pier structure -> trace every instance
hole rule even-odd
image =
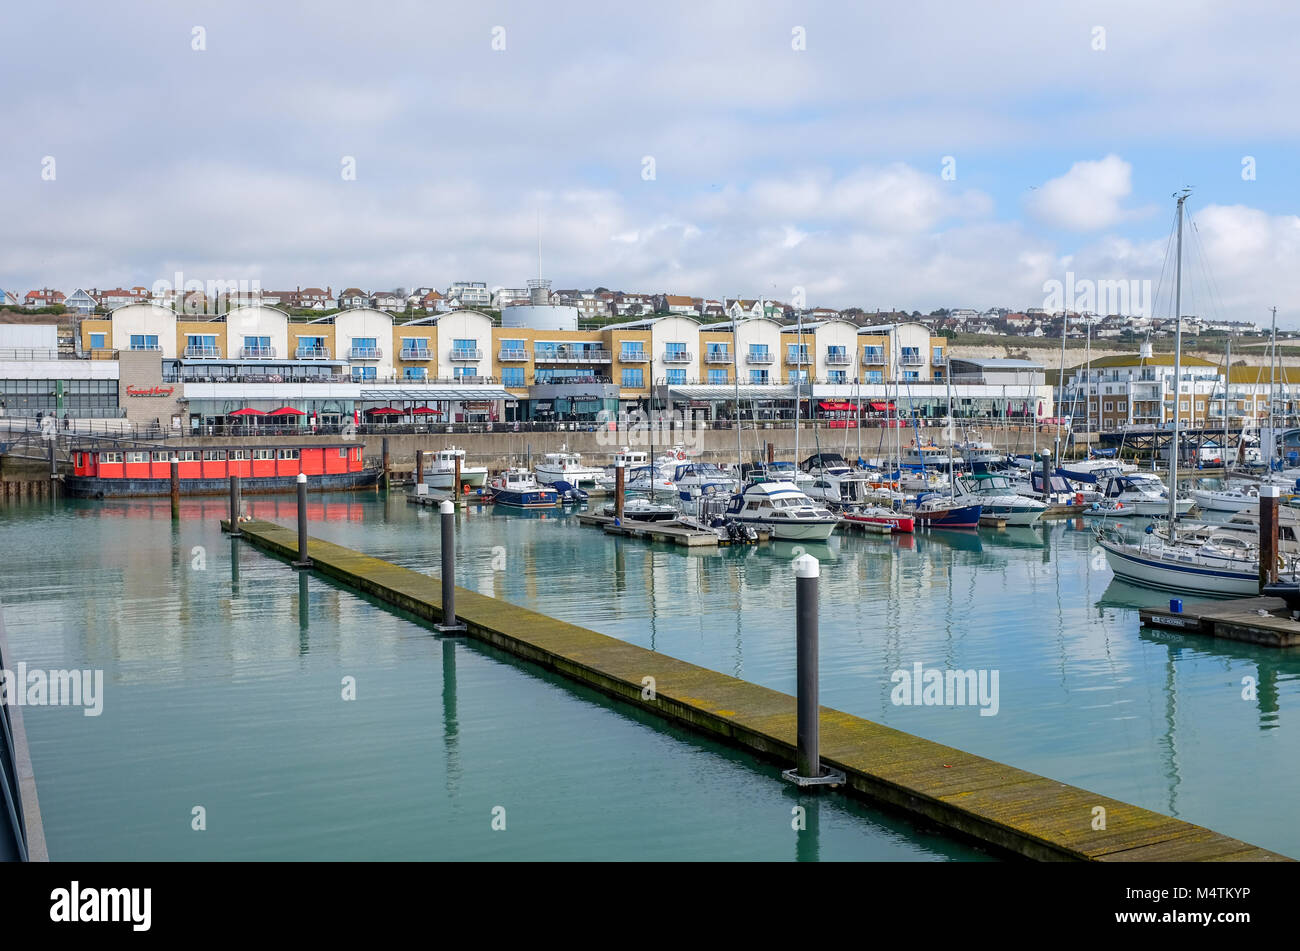
[[[949,747],[837,710],[818,706],[819,755],[822,766],[845,774],[842,790],[996,851],[1035,860],[1127,862],[1158,861],[1291,861],[1285,856],[1193,824]],[[797,698],[472,591],[456,588],[456,620],[465,625],[466,635],[623,702],[785,766],[796,762],[798,751]],[[438,582],[427,575],[312,537],[307,541],[313,571],[336,582],[434,624],[445,621]],[[241,526],[245,540],[267,553],[290,562],[298,556],[294,531],[272,523],[253,520]]]

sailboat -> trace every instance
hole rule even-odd
[[[1177,193],[1177,254],[1175,272],[1175,319],[1174,406],[1167,491],[1168,519],[1166,531],[1160,535],[1151,528],[1136,541],[1098,529],[1096,538],[1114,574],[1123,580],[1150,587],[1220,596],[1246,595],[1259,593],[1259,556],[1258,535],[1253,539],[1234,532],[1216,532],[1198,543],[1180,542],[1178,536],[1178,501],[1176,492],[1180,438],[1180,414],[1178,406],[1181,372],[1181,330],[1182,250],[1184,207],[1189,191]],[[1294,572],[1283,580],[1295,580]]]

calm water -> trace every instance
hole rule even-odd
[[[988,856],[835,796],[801,800],[777,777],[779,771],[469,642],[438,640],[419,624],[224,538],[217,527],[220,500],[188,500],[176,526],[164,501],[14,505],[0,510],[0,537],[5,545],[3,611],[14,659],[39,668],[103,668],[106,681],[104,713],[88,718],[77,708],[27,707],[25,713],[51,855],[56,859],[537,859],[982,860]],[[707,662],[737,645],[736,625],[686,646],[684,590],[669,594],[677,576],[700,569],[671,554],[609,548],[603,537],[555,520],[467,518],[464,542],[479,584],[569,616],[582,616],[584,596],[593,626]],[[371,496],[313,501],[314,532],[420,564],[433,552],[429,520],[399,501],[384,503]],[[721,593],[742,573],[745,593],[756,583],[749,564],[716,562]],[[258,499],[254,512],[291,518],[288,500]],[[491,545],[506,545],[506,571],[491,572]],[[806,832],[792,830],[792,808],[807,804]],[[205,809],[206,831],[191,829],[194,807]],[[344,678],[355,678],[356,700],[342,699]],[[656,594],[645,582],[646,571],[663,574]],[[745,633],[760,657],[764,637]],[[611,577],[624,593],[614,606]],[[491,826],[504,809],[505,831]]]
[[[1115,582],[1082,520],[1046,522],[1037,528],[890,537],[847,535],[804,547],[822,559],[821,656],[823,703],[941,742],[1172,815],[1300,858],[1300,828],[1291,817],[1291,799],[1300,786],[1300,725],[1293,720],[1300,697],[1300,653],[1140,629],[1136,607],[1167,602],[1168,595]],[[707,553],[613,538],[572,519],[468,510],[459,520],[460,583],[656,650],[793,694],[794,690],[792,543]],[[421,570],[437,571],[437,515],[395,497],[386,502],[326,499],[316,510],[315,534]],[[999,671],[1000,707],[996,716],[980,716],[977,707],[897,706],[891,702],[891,673],[919,662],[929,667]],[[256,513],[292,524],[292,499],[255,500]]]

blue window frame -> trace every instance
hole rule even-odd
[[[622,358],[633,357],[640,357],[645,354],[643,341],[624,341],[621,343],[620,354]]]
[[[106,334],[102,332],[90,334],[90,345],[91,349],[104,349],[105,347]]]
[[[750,369],[750,383],[764,385],[769,383],[769,371],[762,369]]]
[[[644,373],[642,368],[624,368],[621,372],[621,385],[626,388],[643,388],[644,384]]]
[[[372,380],[376,379],[376,372],[377,368],[373,366],[367,366],[365,367],[352,367],[351,376],[353,381]]]
[[[685,369],[667,369],[667,383],[675,385],[685,384],[687,382]]]
[[[473,367],[454,367],[454,378],[477,377],[477,369]]]
[[[827,373],[829,382],[841,384],[847,383],[847,373],[843,370],[829,370]]]
[[[403,370],[403,379],[408,380],[416,380],[423,381],[427,379],[427,368],[423,367],[405,367]],[[374,370],[374,368],[366,368]]]
[[[130,350],[159,350],[157,334],[132,334],[130,337]]]
[[[525,368],[521,367],[502,367],[501,373],[503,386],[520,388],[525,386]]]
[[[666,354],[683,358],[686,353],[686,346],[685,342],[669,342],[665,344]]]
[[[765,344],[749,344],[749,355],[754,358],[767,359],[770,355],[769,347]]]
[[[726,384],[730,381],[727,369],[708,369],[708,383],[713,385]]]
[[[718,359],[728,359],[730,355],[729,345],[725,343],[711,343],[707,345],[707,355],[709,360]]]
[[[883,371],[879,370],[869,370],[864,373],[863,378],[864,382],[871,383],[883,383]]]

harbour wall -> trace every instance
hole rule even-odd
[[[1177,819],[941,745],[837,710],[820,707],[822,764],[845,773],[848,792],[1004,853],[1044,861],[1291,861],[1286,857]],[[472,591],[456,587],[456,619],[468,626],[465,634],[618,700],[786,766],[796,761],[796,698]],[[311,537],[307,552],[313,571],[430,622],[443,621],[440,584],[429,576]],[[296,532],[264,520],[239,524],[244,539],[279,558],[297,561]]]

